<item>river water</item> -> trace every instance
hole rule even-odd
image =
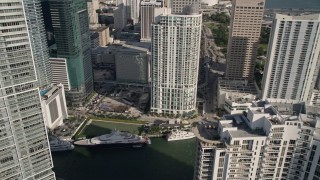
[[[152,145],[139,149],[107,149],[103,148],[95,149],[77,148],[73,151],[69,152],[65,152],[53,153],[54,170],[57,177],[67,180],[191,180],[193,177],[193,169],[195,154],[195,139],[171,142],[168,142],[161,138],[152,138]]]

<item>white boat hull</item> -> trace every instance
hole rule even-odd
[[[188,137],[174,138],[167,138],[167,141],[172,141],[185,140],[194,138],[196,136],[188,136]]]

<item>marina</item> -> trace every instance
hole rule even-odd
[[[76,146],[73,151],[59,152],[53,153],[54,170],[57,177],[67,180],[86,180],[90,179],[99,180],[109,179],[120,180],[127,180],[129,176],[130,179],[149,180],[149,179],[156,180],[173,180],[177,179],[182,180],[193,180],[193,169],[195,153],[195,139],[191,139],[182,141],[168,142],[163,138],[152,138],[152,144],[144,148],[135,149],[131,148],[120,148],[115,149],[107,148],[89,148]]]
[[[127,180],[129,176],[132,179],[150,179],[154,180],[167,179],[191,180],[193,177],[193,171],[195,152],[195,138],[181,141],[167,142],[165,138],[151,138],[152,143],[144,148],[107,148],[103,147],[95,148],[90,148],[82,146],[75,146],[74,150],[62,152],[53,152],[53,156],[54,170],[57,177],[67,180],[85,180],[90,179],[101,180],[106,179]],[[98,121],[92,123],[84,129],[82,135],[89,137],[95,137],[99,135],[111,133],[114,128],[120,131],[127,131],[134,134],[138,134],[140,126],[131,124],[108,123]]]

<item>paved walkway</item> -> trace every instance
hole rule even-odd
[[[91,119],[91,121],[105,122],[109,123],[124,124],[139,125],[146,125],[144,124],[136,123],[122,122],[113,121],[103,120],[95,119]]]

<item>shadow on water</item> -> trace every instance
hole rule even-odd
[[[139,149],[127,148],[118,149],[100,148],[89,149],[82,147],[76,147],[74,151],[66,152],[53,153],[54,170],[57,177],[67,180],[106,180],[104,179],[121,180],[134,179],[141,180],[148,179],[156,180],[160,179],[173,180],[191,180],[193,177],[193,168],[195,153],[195,139],[175,142],[167,142],[163,139],[159,138],[152,138],[152,144],[144,148]],[[112,132],[110,128],[104,128],[97,126],[89,126],[85,132],[88,136],[94,136],[98,134],[103,134]],[[125,131],[127,130],[122,128],[121,130]]]

